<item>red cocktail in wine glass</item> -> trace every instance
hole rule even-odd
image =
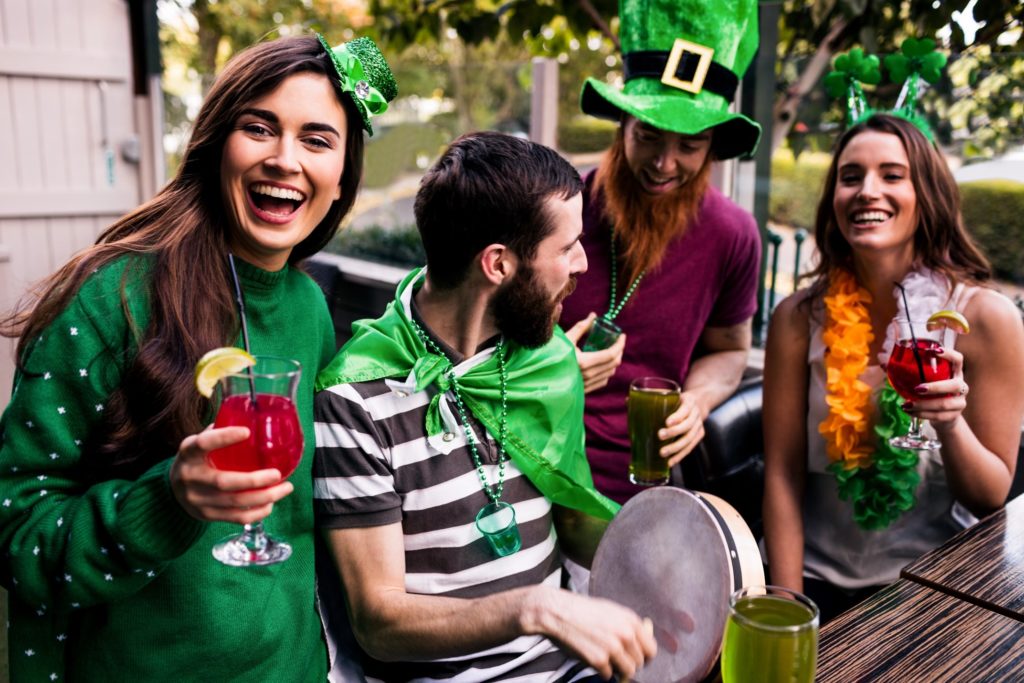
[[[220,403],[214,426],[218,428],[244,425],[251,433],[246,440],[210,452],[207,456],[210,465],[222,470],[247,471],[277,468],[285,478],[296,469],[302,457],[304,442],[295,402],[302,367],[297,361],[257,355],[255,365],[238,373],[227,375],[219,380],[217,390]],[[223,563],[233,566],[247,566],[272,564],[286,560],[293,551],[288,543],[268,536],[261,522],[246,525],[242,533],[219,542],[213,549],[213,556]]]
[[[929,330],[925,322],[910,321],[904,318],[896,318],[899,329],[898,340],[886,365],[887,376],[892,386],[904,400],[913,401],[922,398],[913,390],[921,384],[950,379],[952,375],[951,361],[937,356],[942,329]],[[910,429],[906,435],[895,436],[889,439],[891,446],[917,450],[932,450],[940,447],[941,443],[920,433],[920,420],[912,415]]]

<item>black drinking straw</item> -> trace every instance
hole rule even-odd
[[[243,294],[242,293],[233,255],[229,251],[228,258],[235,294],[235,298],[240,318],[244,349],[247,353],[251,353],[247,324]],[[251,399],[256,403],[256,394],[254,377],[251,366],[246,368],[246,372],[249,378],[250,391]]]
[[[909,306],[906,296],[905,290],[901,283],[897,282],[894,284],[900,290],[904,305],[908,327],[909,328],[912,342],[912,351],[918,367],[920,378],[922,383],[927,382],[923,366],[923,362],[920,355],[916,338],[913,328],[913,322],[910,315]]]

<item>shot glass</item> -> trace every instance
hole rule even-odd
[[[615,323],[603,317],[597,317],[594,321],[582,348],[583,351],[594,351],[606,349],[615,343],[623,331]]]
[[[476,518],[476,526],[487,540],[492,550],[497,557],[504,557],[518,551],[521,547],[521,539],[516,522],[515,509],[511,504],[504,502],[492,502],[482,508]]]

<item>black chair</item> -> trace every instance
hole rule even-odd
[[[762,425],[762,381],[759,376],[744,380],[732,396],[711,412],[704,424],[705,435],[700,445],[675,468],[672,474],[672,484],[715,495],[725,500],[737,510],[747,523],[755,537],[759,539],[763,534],[762,507],[764,480],[764,465]]]

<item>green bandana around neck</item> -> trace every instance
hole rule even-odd
[[[511,343],[506,350],[508,427],[505,449],[517,466],[550,501],[609,521],[621,507],[595,490],[585,453],[583,425],[583,384],[572,344],[557,327],[551,341],[538,349],[527,349]],[[435,384],[439,391],[432,397],[425,419],[426,434],[433,436],[443,432],[440,404],[442,395],[449,389],[448,374],[452,366],[449,359],[429,352],[416,333],[406,311],[406,299],[425,272],[418,268],[405,277],[398,287],[396,296],[379,319],[354,322],[352,337],[318,375],[316,383],[317,392],[341,384],[372,381],[385,378],[406,379],[412,372],[416,392]],[[457,377],[465,405],[493,436],[499,433],[501,403],[499,369],[494,354]]]

